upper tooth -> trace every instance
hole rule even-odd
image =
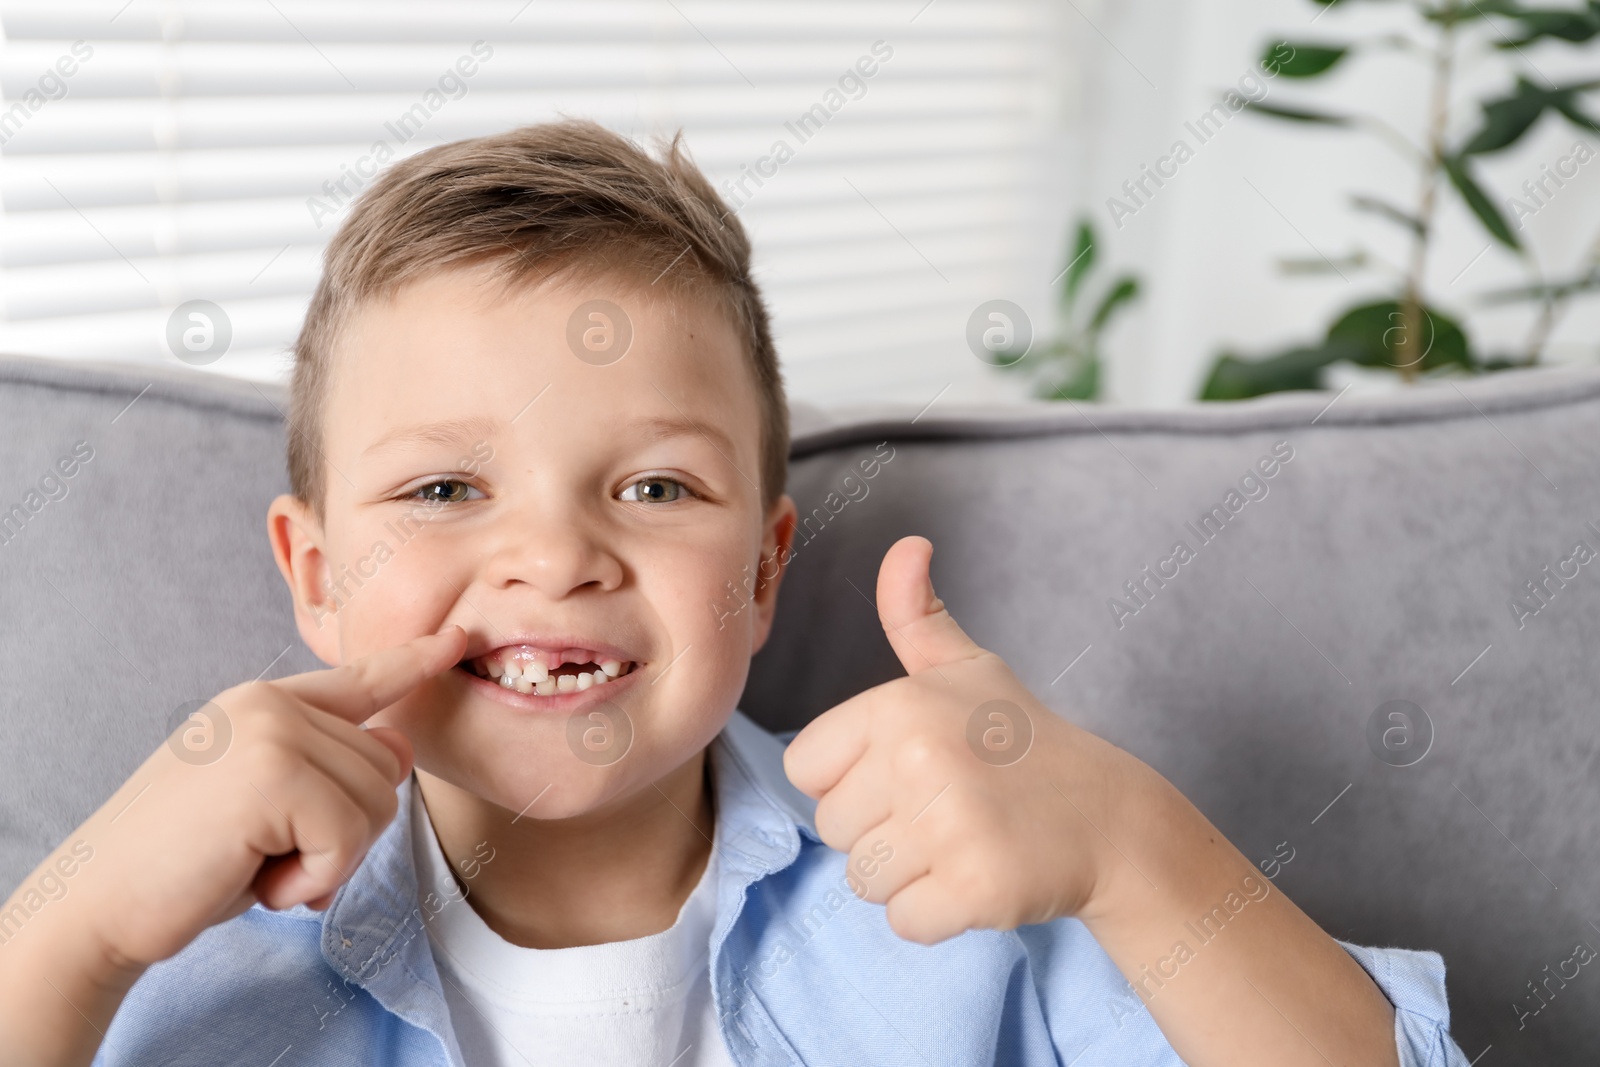
[[[556,679],[559,686],[559,676],[553,672],[565,662],[584,663],[562,652],[551,652],[536,649],[530,654],[508,650],[488,654],[472,662],[473,670],[481,675],[500,682],[507,688],[520,688],[515,683],[524,677],[535,686],[549,679]],[[593,678],[592,682],[578,682],[575,675],[566,687],[555,690],[563,692],[586,687],[590,684],[602,684],[623,674],[629,665],[627,661],[607,658],[588,661],[595,662],[598,669],[583,672],[582,677]]]

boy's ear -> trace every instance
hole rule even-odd
[[[762,648],[769,635],[775,614],[778,589],[792,554],[792,548],[797,522],[797,508],[790,495],[784,494],[775,503],[765,523],[762,548],[753,599],[756,609],[753,654]]]
[[[276,562],[293,598],[297,628],[306,645],[326,664],[337,665],[341,660],[338,628],[331,622],[339,604],[329,578],[328,563],[321,546],[323,535],[322,527],[309,505],[293,496],[285,494],[277,497],[268,508],[267,530]]]

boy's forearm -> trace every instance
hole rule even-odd
[[[1176,788],[1152,770],[1139,801],[1125,809],[1136,821],[1137,835],[1107,827],[1107,837],[1125,854],[1114,885],[1080,918],[1130,982],[1174,1049],[1190,1067],[1273,1067],[1398,1064],[1393,1007],[1358,963],[1257,870]]]
[[[119,968],[108,962],[84,917],[75,913],[70,896],[39,911],[0,948],[0,1035],[0,1067],[77,1067],[91,1063],[116,1012],[139,973]],[[6,903],[4,914],[13,914],[23,892]]]

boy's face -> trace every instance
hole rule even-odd
[[[619,279],[502,290],[479,270],[442,272],[358,313],[338,349],[322,416],[327,488],[323,521],[290,497],[275,503],[269,526],[295,595],[300,632],[323,661],[340,664],[457,623],[469,634],[466,665],[447,671],[370,721],[408,734],[419,768],[514,813],[541,796],[535,818],[575,816],[646,787],[695,755],[724,725],[771,624],[777,580],[765,581],[753,599],[746,590],[790,541],[794,508],[787,495],[766,515],[760,506],[759,398],[740,340],[724,314],[707,302]],[[593,299],[621,307],[633,332],[626,354],[608,363],[606,331],[621,324],[573,314]],[[588,665],[559,666],[543,686],[536,682],[562,648]],[[528,694],[493,679],[515,663]]]

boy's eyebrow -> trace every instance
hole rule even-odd
[[[501,428],[501,421],[490,416],[474,416],[423,424],[399,429],[387,434],[364,451],[364,455],[402,447],[433,444],[455,444],[494,436]],[[716,426],[684,417],[660,415],[641,418],[625,425],[623,431],[631,431],[652,442],[683,436],[703,436],[725,456],[735,450],[729,436]]]
[[[674,416],[653,416],[637,419],[625,427],[637,432],[646,439],[653,442],[680,436],[702,435],[721,453],[726,457],[735,450],[731,439],[720,429],[715,426],[689,418]]]
[[[454,444],[485,439],[496,435],[501,428],[501,420],[488,416],[471,416],[401,428],[386,435],[365,450],[363,455],[400,447],[434,444]]]

